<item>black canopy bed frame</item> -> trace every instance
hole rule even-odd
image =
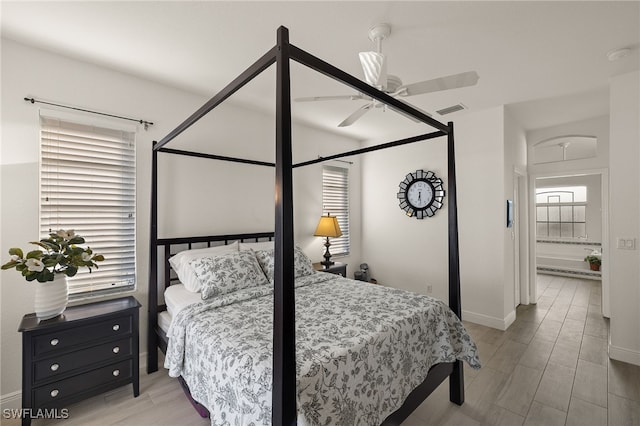
[[[170,274],[167,260],[171,254],[171,245],[187,244],[189,248],[197,243],[210,245],[215,242],[275,240],[273,347],[272,424],[277,425],[295,425],[297,416],[295,329],[293,193],[292,170],[296,168],[343,157],[351,156],[440,137],[447,136],[448,190],[449,308],[461,318],[461,304],[454,144],[454,129],[452,121],[446,125],[318,58],[289,43],[288,28],[280,27],[277,31],[277,44],[159,142],[154,142],[152,153],[152,187],[148,310],[148,351],[147,370],[150,374],[158,369],[158,354],[156,348],[166,351],[167,337],[158,325],[158,315],[166,306],[158,304],[158,250],[164,248],[164,285],[169,286]],[[157,158],[159,152],[249,164],[275,168],[275,232],[200,237],[158,239],[158,167]],[[291,106],[290,91],[290,63],[291,59],[340,82],[385,104],[397,112],[437,129],[430,133],[294,164],[292,160]],[[274,163],[165,148],[168,143],[274,63],[276,68],[276,159]],[[403,406],[388,417],[383,424],[400,424],[432,392],[448,377],[450,382],[450,400],[460,406],[464,401],[464,382],[462,360],[451,363],[440,363],[432,367],[425,381],[410,393]]]

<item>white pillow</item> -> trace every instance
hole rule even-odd
[[[183,251],[169,258],[169,263],[176,273],[180,281],[184,285],[186,289],[192,292],[201,292],[201,282],[194,273],[193,269],[189,264],[192,260],[207,257],[213,257],[227,253],[236,252],[240,249],[237,241],[231,244]]]
[[[248,243],[240,242],[239,245],[239,249],[240,251],[251,250],[255,251],[264,250],[273,250],[274,248],[274,242],[272,241],[266,241],[262,242],[258,242]]]
[[[246,288],[254,287],[268,284],[269,282],[263,272],[252,250],[247,250],[223,254],[215,257],[204,257],[199,259],[195,259],[189,262],[201,283],[201,295],[202,299],[206,299],[219,296]]]

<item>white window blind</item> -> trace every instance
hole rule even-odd
[[[331,246],[330,250],[332,255],[342,256],[350,254],[349,219],[349,182],[348,169],[334,166],[323,166],[323,185],[322,189],[323,207],[323,215],[328,213],[337,218],[342,233],[341,237],[330,239]]]
[[[99,268],[89,273],[88,268],[81,268],[75,277],[68,278],[70,295],[83,295],[135,289],[135,133],[68,122],[55,118],[41,117],[40,230],[43,237],[60,229],[71,230],[84,238],[95,254],[104,254],[105,260],[98,263]]]

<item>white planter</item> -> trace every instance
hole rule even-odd
[[[65,274],[55,274],[54,280],[42,283],[34,281],[36,286],[35,303],[35,311],[36,315],[39,320],[45,320],[53,318],[64,312],[68,302],[68,288]]]

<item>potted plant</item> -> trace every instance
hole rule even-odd
[[[601,262],[601,258],[598,256],[592,255],[588,255],[584,260],[589,263],[590,269],[594,271],[598,271],[600,270]]]
[[[60,230],[37,242],[30,242],[42,248],[30,251],[26,254],[19,248],[11,248],[9,252],[11,259],[0,268],[4,270],[15,268],[28,282],[36,281],[35,309],[37,317],[41,320],[52,318],[62,313],[66,307],[68,300],[66,277],[74,277],[80,268],[87,267],[90,273],[93,267],[98,268],[97,262],[104,260],[104,255],[94,254],[90,247],[81,247],[77,245],[86,243],[84,239],[73,231]]]

